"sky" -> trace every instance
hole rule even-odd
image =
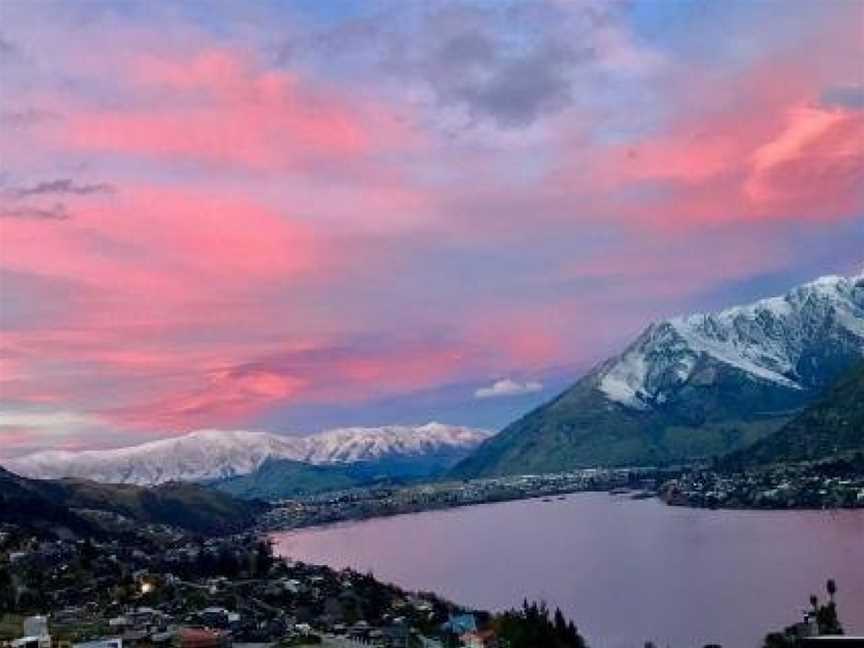
[[[0,13],[0,457],[44,449],[117,447],[203,429],[252,429],[304,435],[327,427],[437,421],[497,429],[543,402],[660,317],[719,308],[775,294],[820,275],[855,272],[864,261],[864,3],[859,0],[435,1],[408,0],[256,2],[62,2],[4,0]]]

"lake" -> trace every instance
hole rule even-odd
[[[662,647],[689,648],[716,641],[728,648],[756,646],[765,633],[796,622],[812,591],[823,595],[825,579],[832,577],[838,582],[838,607],[846,628],[864,634],[864,510],[824,511],[717,511],[668,507],[657,500],[637,500],[600,493],[582,493],[551,501],[529,500],[399,516],[274,534],[279,554],[299,560],[372,572],[380,579],[414,590],[432,590],[460,604],[495,610],[519,605],[524,598],[546,600],[551,607],[560,606],[575,622],[594,648],[641,648],[648,639]]]

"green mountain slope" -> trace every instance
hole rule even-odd
[[[791,461],[803,461],[821,459],[851,452],[864,451],[864,365],[859,365],[840,380],[819,400],[778,431],[748,447],[732,454],[723,462],[730,467]]]
[[[803,403],[802,394],[777,390],[771,385],[752,380],[735,369],[713,363],[706,359],[702,368],[695,371],[691,383],[681,388],[674,399],[650,410],[637,410],[611,401],[597,388],[603,367],[597,369],[552,401],[532,411],[480,446],[477,451],[454,469],[454,476],[469,477],[524,473],[555,472],[579,467],[641,465],[660,465],[725,454],[730,450],[746,446],[781,427]]]
[[[227,478],[209,483],[212,487],[229,494],[246,499],[260,499],[268,501],[374,484],[401,484],[432,479],[444,475],[463,455],[462,450],[431,453],[422,456],[388,457],[377,460],[327,464],[313,464],[284,459],[268,459],[252,473]]]
[[[230,478],[217,482],[213,486],[219,490],[240,498],[257,498],[269,500],[312,494],[351,487],[360,484],[361,480],[352,476],[348,468],[332,465],[315,465],[288,460],[267,459],[254,473]]]

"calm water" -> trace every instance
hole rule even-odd
[[[661,647],[686,648],[719,641],[727,648],[755,646],[766,631],[794,622],[813,591],[823,592],[825,579],[832,576],[838,581],[840,613],[848,628],[864,633],[864,510],[832,512],[741,512],[669,508],[654,500],[637,501],[592,492],[549,502],[532,500],[410,515],[275,534],[280,553],[298,560],[373,571],[377,577],[411,589],[433,590],[459,603],[495,610],[519,604],[524,597],[542,599],[567,611],[595,648],[637,647],[650,638]]]

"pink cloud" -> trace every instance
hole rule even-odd
[[[639,136],[575,150],[552,175],[552,184],[603,217],[638,227],[675,229],[726,223],[781,220],[808,221],[834,221],[858,216],[864,208],[864,192],[860,189],[864,175],[864,110],[824,103],[825,90],[838,80],[859,78],[860,70],[849,53],[860,50],[860,29],[851,26],[861,22],[840,11],[832,20],[804,35],[791,46],[754,59],[748,65],[720,71],[710,67],[681,66],[666,82],[670,103],[668,116],[653,129]]]
[[[241,421],[246,417],[276,406],[299,402],[339,403],[356,402],[431,387],[453,376],[458,371],[475,365],[475,361],[457,345],[446,345],[431,343],[400,343],[395,341],[385,349],[369,350],[315,346],[288,351],[273,347],[268,354],[246,362],[239,361],[208,370],[203,364],[185,365],[182,381],[164,383],[153,392],[150,400],[140,397],[128,406],[102,409],[100,414],[119,425],[139,425],[156,424],[175,429],[183,429]]]
[[[76,280],[86,284],[141,295],[158,301],[187,298],[216,281],[228,286],[238,286],[250,280],[294,276],[315,270],[316,256],[321,253],[308,226],[273,209],[239,197],[212,192],[147,188],[126,188],[117,195],[77,207],[75,217],[57,227],[47,227],[41,222],[4,220],[0,226],[6,244],[0,255],[0,262],[5,268]]]
[[[209,49],[192,55],[142,56],[125,63],[128,68],[118,70],[126,82],[126,91],[136,97],[135,103],[108,108],[80,104],[56,130],[55,135],[62,147],[82,152],[107,153],[238,167],[256,170],[294,170],[329,161],[343,162],[385,150],[409,146],[416,136],[383,104],[348,96],[320,82],[312,83],[291,72],[260,69],[247,55],[227,49]]]
[[[297,403],[356,403],[483,377],[539,372],[545,367],[593,358],[654,318],[719,285],[806,264],[783,224],[826,227],[862,213],[862,111],[822,101],[825,87],[857,73],[835,55],[850,36],[827,31],[789,50],[719,69],[681,64],[631,46],[612,30],[603,69],[609,85],[585,79],[584,100],[506,134],[490,123],[452,128],[452,115],[412,93],[366,77],[330,76],[327,65],[274,67],[248,49],[199,31],[182,29],[164,41],[152,25],[130,34],[114,24],[109,42],[127,43],[115,57],[100,54],[105,48],[69,46],[46,65],[52,76],[22,83],[15,101],[52,111],[55,117],[1,132],[0,153],[14,163],[8,182],[28,186],[84,170],[92,181],[117,187],[111,195],[62,196],[67,220],[0,219],[0,264],[24,294],[0,353],[0,391],[11,400],[62,406],[129,431],[242,423],[269,409]],[[634,121],[632,105],[604,114],[621,90],[658,99]],[[3,185],[0,199],[16,207],[22,200]]]
[[[853,214],[864,206],[864,111],[808,105],[789,109],[786,116],[785,126],[776,137],[755,150],[750,159],[750,172],[744,184],[744,192],[755,208],[769,214],[796,213],[827,219]]]

